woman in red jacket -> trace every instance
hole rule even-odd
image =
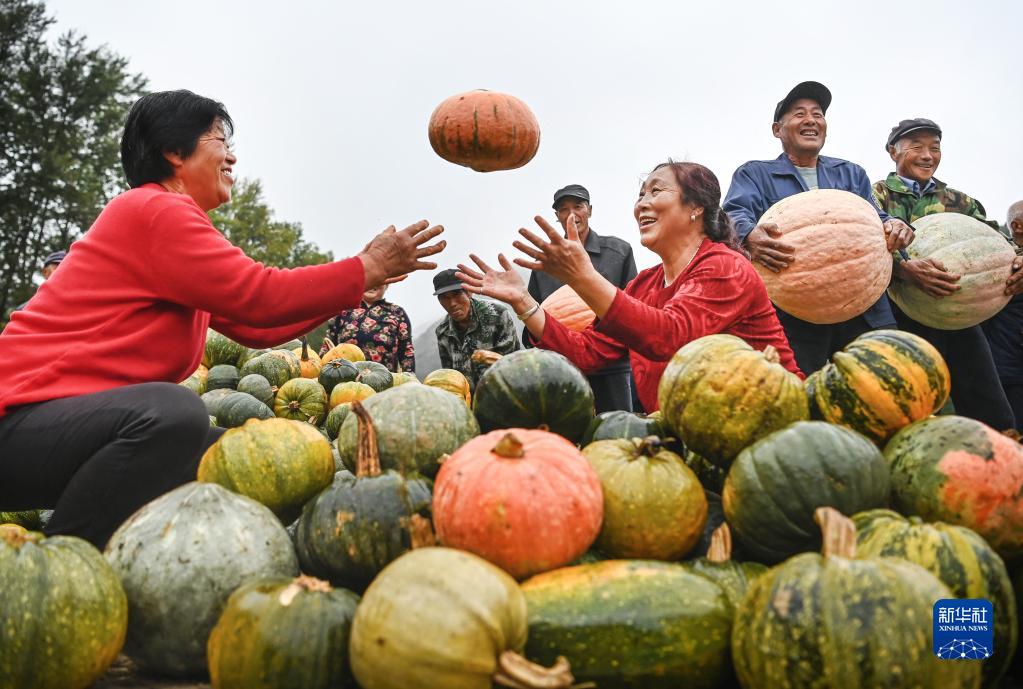
[[[250,347],[272,346],[304,334],[343,309],[356,307],[364,290],[415,270],[437,267],[421,259],[443,250],[444,242],[425,244],[444,230],[422,221],[398,232],[392,227],[379,234],[357,256],[328,264],[286,270],[264,267],[230,244],[212,225],[206,212],[230,200],[236,158],[231,149],[232,120],[222,104],[184,90],[149,94],[133,104],[121,140],[121,162],[131,189],[113,199],[23,311],[15,313],[0,339],[0,510],[55,508],[47,533],[79,535],[102,548],[116,527],[142,504],[195,477],[199,458],[223,431],[210,428],[204,404],[194,393],[176,384],[198,368],[208,326]]]
[[[597,315],[597,322],[581,333],[573,333],[545,313],[529,295],[521,279],[504,256],[498,256],[503,270],[496,270],[472,255],[479,272],[461,264],[459,276],[471,290],[510,304],[539,346],[564,354],[585,373],[593,372],[629,352],[640,401],[648,413],[658,409],[657,386],[668,361],[683,344],[714,332],[737,335],[759,350],[773,344],[787,370],[800,373],[762,281],[739,247],[727,215],[720,208],[720,185],[711,171],[700,164],[670,162],[657,166],[644,182],[634,208],[642,245],[660,256],[662,264],[643,271],[622,291],[595,271],[571,224],[565,238],[540,216],[534,219],[547,236],[546,240],[523,228],[520,233],[530,244],[517,240],[513,245],[533,260],[515,259],[515,263],[528,269],[545,271],[572,287]]]

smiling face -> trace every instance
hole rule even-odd
[[[935,132],[925,130],[908,135],[898,140],[894,145],[889,147],[889,152],[892,159],[896,164],[896,171],[900,176],[917,181],[922,185],[927,183],[934,174],[941,160],[941,153],[940,136]]]
[[[651,173],[640,188],[639,196],[634,207],[634,212],[639,228],[641,245],[660,255],[670,245],[677,243],[684,238],[687,231],[694,227],[702,228],[701,216],[697,215],[696,221],[692,221],[692,215],[697,210],[693,203],[682,201],[682,192],[674,173],[670,167],[662,167]]]
[[[192,154],[183,159],[175,154],[166,154],[174,169],[172,182],[195,200],[204,211],[208,211],[230,201],[233,184],[232,168],[237,159],[231,150],[229,141],[225,135],[222,123],[218,120],[204,133],[199,137],[197,145]]]
[[[826,139],[827,125],[823,111],[816,101],[806,98],[795,100],[786,112],[782,114],[780,121],[773,124],[772,129],[774,136],[781,140],[785,153],[800,156],[816,156],[823,147]]]

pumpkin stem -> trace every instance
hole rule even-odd
[[[709,548],[706,557],[710,562],[719,563],[727,562],[731,559],[732,545],[732,540],[730,530],[727,523],[722,523],[712,534]]]
[[[502,437],[492,451],[499,456],[505,458],[520,458],[524,456],[523,444],[513,433],[509,432]]]
[[[301,338],[302,346],[302,350],[301,361],[305,362],[309,361],[308,350],[308,340],[306,335]]]
[[[560,655],[550,669],[529,661],[514,651],[504,651],[499,656],[496,671],[493,676],[494,684],[512,689],[585,689],[597,686],[592,683],[573,685],[574,678],[570,670],[570,666],[566,658]]]
[[[357,416],[358,430],[356,477],[373,477],[378,476],[382,473],[380,464],[376,430],[368,413],[359,401],[352,401],[351,412]]]
[[[323,345],[325,345],[326,346],[328,351],[332,349],[336,346],[328,337],[324,337],[323,341]]]
[[[481,364],[491,366],[504,356],[500,354],[489,350],[479,349],[473,352],[470,358],[473,363]]]
[[[412,549],[434,546],[437,542],[430,519],[418,514],[413,514],[410,518],[410,540]]]
[[[640,454],[644,454],[649,457],[653,457],[663,448],[663,440],[657,436],[652,435],[646,437],[641,440],[638,449]]]
[[[823,539],[823,545],[822,554],[826,557],[831,556],[854,560],[856,551],[856,530],[853,521],[834,508],[828,507],[820,507],[814,511],[814,520],[821,528]]]
[[[328,582],[306,575],[301,575],[296,578],[286,587],[281,592],[278,597],[278,600],[281,605],[286,607],[290,605],[298,594],[303,591],[326,593],[330,592],[332,588]]]
[[[775,347],[771,345],[767,345],[763,351],[763,354],[766,360],[771,363],[780,363],[780,358],[778,353]]]

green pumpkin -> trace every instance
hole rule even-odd
[[[685,455],[685,463],[696,475],[706,490],[719,494],[723,491],[724,482],[727,476],[728,471],[717,465],[710,462],[694,452],[689,451]]]
[[[279,417],[318,425],[326,416],[328,409],[328,397],[323,387],[317,381],[305,378],[293,378],[285,383],[277,392],[274,404],[274,414]]]
[[[1008,571],[1003,561],[983,539],[967,528],[937,522],[929,524],[917,517],[906,518],[891,510],[879,509],[856,514],[853,519],[857,532],[857,558],[884,557],[900,557],[924,567],[946,585],[957,598],[984,599],[991,601],[994,611],[994,655],[983,661],[983,687],[995,687],[1008,668],[1016,648],[1018,631],[1016,604]]]
[[[40,530],[42,527],[41,510],[29,510],[27,511],[0,511],[0,524],[14,524],[22,527],[30,531]]]
[[[376,433],[367,411],[357,402],[352,404],[352,418],[358,425],[357,475],[342,470],[335,475],[333,483],[305,505],[296,532],[297,550],[303,569],[316,575],[361,590],[390,562],[412,547],[433,544],[433,534],[430,522],[431,481],[420,478],[407,478],[394,471],[381,472]]]
[[[551,672],[529,666],[515,651],[522,651],[527,635],[526,602],[518,585],[507,573],[477,556],[458,550],[431,547],[414,550],[399,558],[384,569],[367,590],[357,610],[352,628],[350,655],[353,672],[362,689],[490,689],[495,685],[569,689],[573,677],[562,664]],[[506,683],[503,679],[532,677],[534,682]],[[548,683],[535,682],[538,676]]]
[[[296,579],[277,577],[248,582],[233,593],[209,638],[207,647],[212,685],[217,689],[357,689],[348,661],[348,646],[352,622],[359,599],[357,595],[344,589],[332,589],[328,583],[307,576],[301,576]]]
[[[981,663],[940,660],[932,650],[933,608],[935,601],[952,597],[951,591],[924,568],[900,558],[855,559],[855,528],[847,518],[828,508],[821,508],[818,518],[824,528],[824,554],[806,553],[793,557],[754,580],[735,614],[732,636],[732,654],[735,671],[744,689],[790,689],[908,687],[919,689],[974,689],[980,685]]]
[[[219,407],[222,402],[227,396],[236,392],[229,388],[222,388],[209,391],[200,396],[205,405],[209,415],[218,417]]]
[[[852,430],[818,421],[805,421],[795,423],[758,441],[741,452],[730,469],[722,494],[724,509],[729,524],[739,538],[744,552],[752,559],[768,563],[775,563],[800,552],[818,550],[820,546],[820,530],[814,528],[814,511],[819,507],[833,507],[845,514],[886,506],[889,498],[890,480],[887,464],[880,452],[870,441]]]
[[[207,392],[207,379],[208,371],[204,368],[200,368],[179,384],[191,390],[200,396]]]
[[[651,436],[663,438],[668,435],[659,418],[651,418],[625,411],[607,411],[599,414],[592,419],[579,442],[580,447],[584,447],[592,442],[599,440],[645,438]]]
[[[41,533],[27,532],[17,526],[2,526],[0,530],[0,619],[0,685],[6,689],[84,689],[105,673],[124,645],[127,628],[128,604],[121,583],[95,547],[83,540],[67,536],[44,537]]]
[[[529,626],[526,654],[530,660],[543,664],[553,662],[559,654],[566,657],[577,680],[595,682],[600,689],[708,689],[718,687],[729,671],[728,652],[732,613],[720,587],[677,564],[640,560],[613,560],[565,568],[538,575],[521,584],[527,603]]]
[[[248,360],[242,367],[240,372],[243,377],[252,374],[258,374],[267,379],[271,386],[278,389],[291,379],[298,376],[293,375],[293,366],[288,360],[271,352],[267,352]],[[298,367],[300,363],[295,356]],[[293,357],[290,352],[285,352]],[[275,350],[279,352],[286,350]]]
[[[479,428],[472,413],[460,398],[448,392],[423,385],[404,385],[377,393],[360,402],[371,418],[376,431],[382,468],[406,473],[417,473],[430,478],[436,477],[441,457],[452,452],[479,434]],[[358,420],[350,414],[341,425],[337,439],[337,445],[345,465],[351,471],[355,470],[358,445]]]
[[[736,608],[742,601],[751,583],[758,577],[767,571],[767,567],[761,564],[752,562],[739,562],[732,560],[732,544],[730,530],[727,523],[721,523],[712,534],[710,545],[705,556],[688,561],[684,565],[689,571],[712,581],[722,589],[732,609]]]
[[[603,523],[595,545],[598,550],[612,558],[677,560],[688,552],[700,539],[707,516],[707,504],[703,489],[695,475],[677,454],[663,449],[658,438],[652,436],[645,439],[600,440],[587,445],[582,452],[600,478],[604,502]]]
[[[342,424],[349,414],[351,410],[351,403],[342,403],[330,410],[324,424],[324,429],[329,440],[333,441],[337,438]]]
[[[358,371],[355,380],[371,387],[377,392],[381,392],[393,386],[393,374],[383,365],[377,362],[369,361],[359,361],[352,364]]]
[[[145,672],[183,677],[203,675],[207,672],[206,641],[231,593],[248,580],[273,576],[296,577],[299,565],[286,530],[270,510],[255,501],[214,484],[192,482],[172,490],[141,508],[118,528],[105,549],[105,557],[120,578],[128,598],[130,624],[124,652]]]
[[[201,363],[209,369],[215,366],[225,364],[233,366],[240,366],[243,358],[248,352],[246,347],[211,329],[208,329]]]
[[[541,349],[528,349],[514,352],[501,358],[486,371],[478,383],[473,400],[473,408],[483,432],[505,428],[545,428],[576,443],[582,437],[594,415],[594,402],[593,393],[584,375],[566,358],[559,354]]]
[[[263,403],[248,393],[232,391],[217,403],[217,412],[216,417],[218,425],[225,428],[235,428],[240,426],[250,419],[267,419],[274,418],[274,412]]]
[[[293,521],[306,502],[329,485],[334,474],[334,464],[329,442],[314,428],[301,422],[273,418],[266,420],[250,420],[240,427],[229,430],[207,449],[200,462],[197,474],[199,481],[217,484],[257,501],[268,507],[285,523]]]
[[[658,399],[664,425],[691,450],[725,470],[737,454],[757,440],[794,422],[810,418],[806,396],[801,379],[781,366],[776,349],[769,346],[762,352],[755,350],[741,338],[726,334],[716,334],[699,338],[683,346],[672,358],[663,374],[658,387]]]
[[[351,362],[343,359],[333,359],[323,364],[318,377],[318,381],[324,388],[328,395],[332,392],[335,386],[341,383],[357,381],[356,380],[360,372]]]
[[[232,390],[236,389],[240,379],[238,370],[235,366],[227,364],[215,365],[210,369],[207,375],[206,386],[207,391],[209,391],[226,388]]]
[[[266,378],[259,374],[249,374],[242,377],[239,381],[236,389],[240,392],[244,392],[251,395],[268,407],[272,408],[276,391]]]

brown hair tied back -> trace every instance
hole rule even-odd
[[[704,234],[714,242],[721,243],[748,257],[747,253],[739,241],[729,217],[720,206],[721,194],[720,184],[712,171],[701,164],[690,162],[677,162],[670,159],[667,162],[657,165],[653,171],[666,167],[671,169],[682,192],[680,202],[684,203],[689,202],[704,209],[703,218]]]

